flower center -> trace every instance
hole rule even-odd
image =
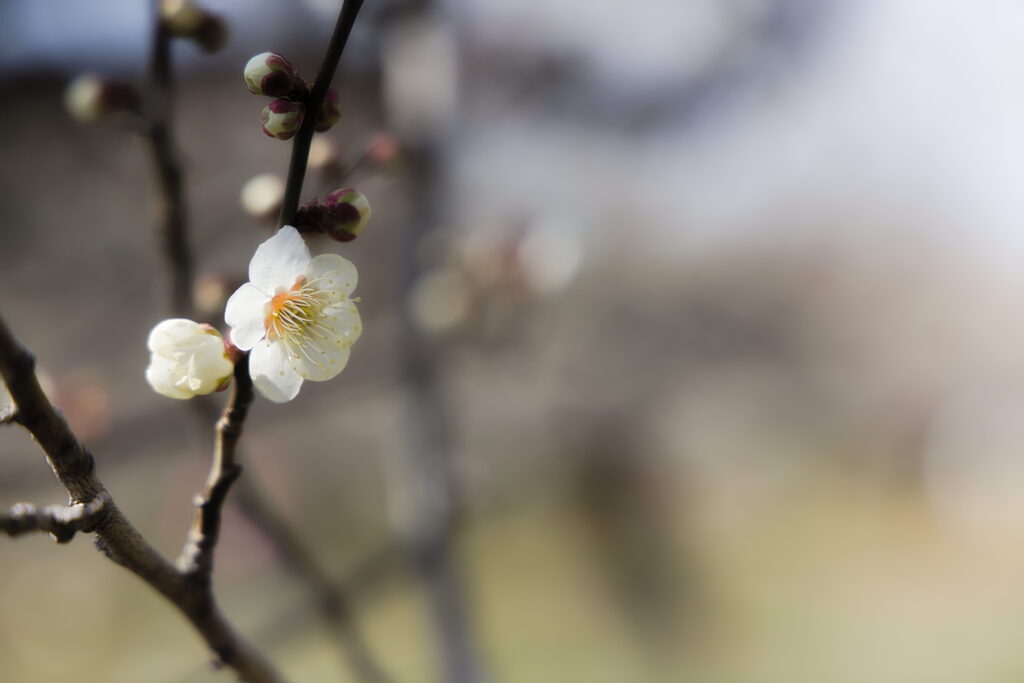
[[[323,303],[318,295],[321,291],[307,286],[305,278],[300,277],[289,291],[279,293],[272,297],[265,321],[267,336],[272,342],[281,339],[297,341],[307,336],[306,329],[316,325]]]

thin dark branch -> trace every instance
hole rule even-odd
[[[376,660],[358,627],[352,605],[366,592],[379,586],[384,576],[401,564],[401,557],[396,549],[389,548],[370,557],[343,581],[336,581],[329,576],[299,537],[294,526],[271,501],[250,472],[247,476],[238,478],[233,489],[232,502],[263,535],[270,544],[282,567],[294,576],[308,591],[311,603],[325,624],[337,638],[337,643],[357,679],[367,683],[387,683],[390,679]],[[213,406],[206,397],[199,397],[191,402],[198,420],[204,424],[210,419]]]
[[[171,37],[160,19],[160,0],[153,0],[154,19],[150,61],[147,109],[147,134],[154,168],[160,191],[158,202],[159,232],[162,251],[172,276],[170,296],[171,308],[176,316],[191,317],[193,309],[192,284],[194,267],[192,253],[188,243],[187,212],[181,168],[170,122],[173,99],[173,86],[171,72]]]
[[[302,125],[294,137],[291,158],[285,192],[278,223],[282,225],[291,225],[298,207],[308,161],[309,150],[317,118],[326,96],[338,64],[357,16],[363,4],[363,0],[345,0],[314,85],[306,101],[306,115]]]
[[[58,543],[67,543],[80,531],[91,531],[103,511],[107,501],[106,497],[98,497],[88,503],[77,503],[70,506],[50,505],[40,509],[29,503],[15,503],[6,514],[0,513],[0,529],[11,537],[31,532],[49,532]]]
[[[168,33],[156,21],[150,70],[151,122],[150,136],[155,164],[162,191],[162,216],[161,231],[164,254],[172,284],[172,309],[175,314],[188,316],[192,309],[193,258],[188,243],[180,167],[174,149],[169,122],[172,88]],[[307,584],[325,621],[337,632],[355,673],[367,683],[382,683],[388,680],[376,664],[354,624],[344,595],[327,577],[303,547],[285,521],[261,496],[253,484],[242,479],[238,504],[267,536],[285,565]],[[247,361],[236,365],[234,394],[218,424],[214,458],[204,491],[196,497],[194,518],[187,541],[176,563],[182,573],[201,583],[209,584],[223,504],[229,490],[242,471],[235,456],[235,447],[252,395],[252,384],[247,372]],[[307,101],[307,124],[298,134],[293,152],[289,181],[292,216],[298,203],[315,122],[362,1],[347,2],[340,12],[338,22],[313,89]]]
[[[324,620],[336,633],[355,674],[366,683],[385,683],[388,679],[376,663],[355,625],[344,593],[334,585],[303,546],[284,518],[267,502],[253,482],[239,477],[241,468],[234,453],[244,415],[252,398],[252,388],[246,361],[236,365],[233,395],[224,414],[218,423],[214,457],[204,491],[196,497],[193,522],[187,541],[176,563],[180,571],[198,581],[209,583],[224,501],[232,484],[239,480],[235,501],[270,541],[284,565],[307,585]],[[172,82],[168,34],[157,20],[153,40],[150,72],[152,123],[150,138],[163,199],[161,232],[165,259],[173,293],[171,307],[175,314],[187,316],[192,309],[193,258],[188,242],[180,168],[173,146],[169,119],[172,97]],[[344,5],[307,106],[309,112],[319,112],[362,1]],[[292,214],[297,206],[316,117],[311,114],[307,119],[308,126],[298,134],[288,185],[293,187]],[[192,402],[202,418],[212,405],[207,399]]]
[[[97,546],[114,562],[130,570],[177,607],[190,621],[222,664],[235,670],[241,679],[250,683],[281,683],[284,679],[262,655],[238,635],[220,612],[208,583],[195,580],[179,571],[148,543],[123,514],[95,473],[94,457],[80,442],[43,392],[34,371],[35,359],[32,353],[16,339],[4,320],[0,317],[0,376],[6,384],[24,426],[41,446],[54,473],[70,494],[72,506],[103,500],[104,504],[92,521],[92,531],[97,535]]]
[[[248,353],[235,364],[231,394],[223,413],[216,426],[215,444],[210,472],[203,492],[196,497],[193,523],[186,543],[177,561],[178,568],[184,574],[209,583],[213,565],[213,554],[219,535],[221,511],[229,490],[241,473],[241,467],[236,458],[236,449],[248,411],[253,399],[253,387],[248,368]]]

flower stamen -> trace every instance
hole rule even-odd
[[[309,339],[309,331],[316,326],[325,302],[321,295],[321,290],[311,287],[304,279],[300,279],[289,292],[281,292],[272,297],[264,324],[268,337],[272,342],[282,338],[288,342],[295,342]]]

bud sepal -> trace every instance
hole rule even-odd
[[[300,232],[313,233],[322,233],[339,242],[350,242],[361,234],[372,217],[372,209],[365,195],[351,187],[331,191],[322,202],[315,199],[300,206],[295,216],[295,226]]]
[[[305,113],[305,105],[300,102],[294,102],[284,99],[276,99],[264,107],[262,114],[262,129],[265,135],[281,140],[288,140],[298,131],[302,124]]]

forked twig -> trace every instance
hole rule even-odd
[[[150,545],[125,516],[95,473],[94,457],[77,438],[43,392],[34,371],[35,359],[32,353],[18,341],[4,320],[0,317],[0,374],[15,403],[21,423],[35,438],[42,448],[55,475],[71,496],[71,507],[78,505],[92,506],[98,500],[104,502],[89,525],[97,538],[97,546],[114,562],[133,572],[180,610],[204,639],[220,663],[235,670],[241,679],[250,683],[282,683],[285,679],[257,650],[239,636],[221,613],[212,593],[209,580],[195,580],[195,575],[179,570]],[[244,392],[234,391],[224,414],[230,416],[244,398]]]

